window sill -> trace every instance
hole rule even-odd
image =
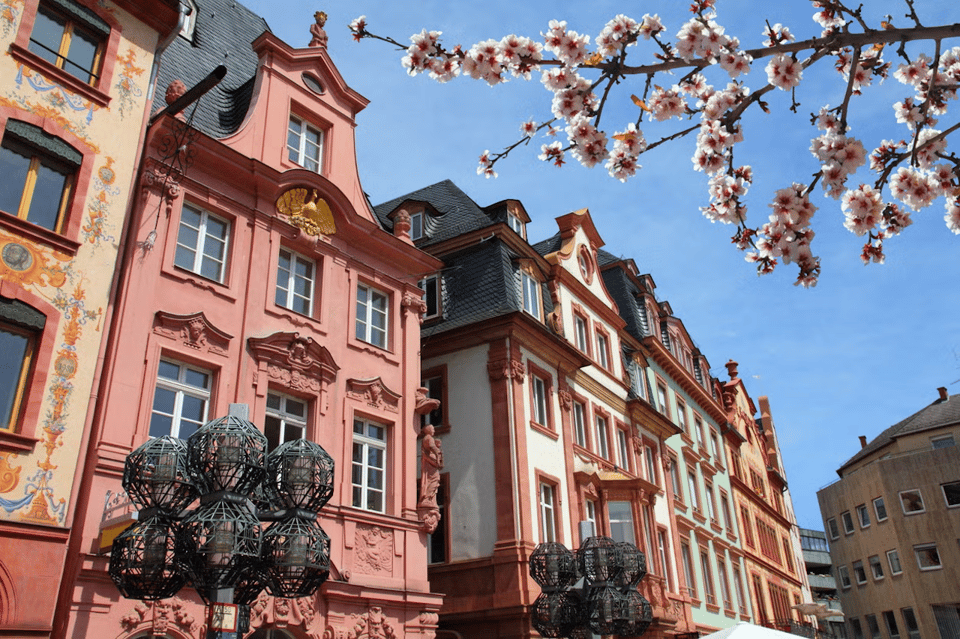
[[[693,508],[693,518],[698,522],[704,525],[707,521],[706,517],[697,508]]]
[[[237,298],[233,291],[226,285],[203,277],[189,271],[184,270],[175,266],[171,268],[163,268],[162,272],[169,277],[183,283],[188,283],[202,290],[208,291],[216,296],[232,302],[236,302]]]
[[[714,532],[720,534],[724,531],[723,530],[722,526],[715,520],[711,520],[710,525]]]
[[[4,211],[0,211],[0,225],[18,234],[31,241],[45,245],[73,257],[75,256],[81,244],[40,226],[21,219]]]
[[[41,74],[49,81],[54,82],[102,107],[108,107],[111,100],[110,95],[93,86],[87,84],[17,44],[10,44],[10,56],[21,63],[27,65]]]
[[[328,333],[320,320],[310,316],[304,315],[283,307],[274,305],[273,307],[268,306],[264,310],[266,314],[286,321],[298,327],[305,328],[309,327],[312,330],[322,335],[326,335]]]
[[[532,429],[556,441],[559,439],[559,434],[547,426],[542,425],[536,422],[531,420],[529,424]]]
[[[720,607],[715,604],[706,603],[706,607],[707,611],[711,613],[716,614],[720,612]]]
[[[20,454],[32,452],[39,441],[39,439],[18,433],[6,431],[0,431],[0,451],[7,452],[11,452]]]
[[[724,614],[729,618],[733,619],[737,616],[736,612],[732,610],[724,610]]]
[[[371,354],[393,364],[399,364],[399,360],[395,354],[388,350],[358,339],[352,336],[347,340],[347,346],[355,350]]]

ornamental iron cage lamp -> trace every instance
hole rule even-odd
[[[127,456],[122,485],[140,511],[135,524],[115,538],[108,572],[124,598],[154,600],[171,597],[185,585],[192,586],[206,603],[210,604],[209,637],[237,637],[249,629],[249,607],[264,589],[278,597],[300,597],[312,595],[329,576],[330,540],[316,521],[318,512],[333,494],[334,461],[318,444],[302,440],[287,442],[267,455],[267,439],[247,418],[247,405],[232,404],[228,416],[211,420],[185,441],[167,436],[150,440]]]
[[[588,537],[575,553],[554,541],[539,544],[530,557],[530,575],[542,589],[531,609],[532,626],[544,637],[565,637],[576,639],[589,637],[591,632],[601,635],[616,635],[620,637],[636,637],[642,635],[652,622],[652,608],[636,589],[646,573],[645,554],[634,545],[626,542],[616,542],[611,537]]]

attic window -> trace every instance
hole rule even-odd
[[[523,222],[517,215],[508,212],[507,219],[508,224],[510,228],[523,238],[526,239],[525,230],[525,226]]]
[[[193,0],[180,0],[182,4],[187,5],[188,9],[187,13],[184,17],[184,22],[178,35],[190,41],[193,41],[198,12],[198,8]]]
[[[305,86],[312,91],[321,95],[324,93],[324,89],[319,79],[312,75],[303,72],[301,78]]]
[[[419,211],[410,214],[410,222],[411,226],[410,231],[410,238],[412,241],[416,241],[422,238],[424,234],[424,217],[423,212]]]
[[[578,262],[581,274],[587,284],[591,284],[594,271],[592,257],[589,250],[586,246],[581,246],[578,253]]]

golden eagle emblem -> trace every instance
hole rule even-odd
[[[309,235],[335,235],[336,229],[332,212],[326,201],[320,198],[316,189],[292,188],[280,195],[276,203],[276,208],[278,212],[287,216],[291,224],[299,228]]]

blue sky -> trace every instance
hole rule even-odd
[[[793,286],[796,270],[789,266],[761,278],[728,241],[734,229],[707,221],[698,210],[708,202],[705,176],[692,170],[693,139],[683,139],[641,156],[642,170],[626,185],[611,179],[604,170],[568,165],[560,169],[536,160],[541,139],[497,165],[497,180],[476,175],[477,157],[486,149],[496,151],[518,139],[521,121],[549,118],[550,95],[538,81],[513,80],[496,88],[463,77],[443,86],[424,77],[409,78],[400,64],[401,54],[382,42],[353,42],[346,24],[363,13],[372,32],[405,41],[424,27],[441,31],[447,47],[511,34],[539,36],[551,19],[567,20],[569,28],[594,36],[619,12],[639,20],[644,13],[660,14],[671,40],[688,16],[686,0],[649,0],[645,2],[452,1],[388,2],[384,0],[283,1],[283,11],[267,0],[244,0],[245,5],[266,18],[273,32],[293,46],[306,46],[314,10],[327,11],[330,54],[349,85],[372,102],[357,118],[358,165],[365,190],[376,204],[444,179],[451,179],[482,206],[507,198],[520,199],[533,219],[527,233],[534,243],[555,233],[554,217],[588,207],[609,252],[634,259],[641,270],[654,276],[659,300],[668,300],[712,365],[712,375],[726,380],[725,361],[734,358],[753,398],[768,395],[800,526],[823,529],[815,491],[837,479],[836,468],[859,449],[858,434],[871,439],[883,429],[936,400],[938,386],[960,394],[960,237],[949,232],[943,221],[943,200],[914,216],[914,225],[886,244],[887,264],[864,266],[858,257],[863,240],[844,229],[840,203],[816,192],[811,199],[816,204],[814,253],[823,259],[819,286],[808,290]],[[808,180],[819,167],[808,149],[814,133],[808,114],[842,101],[843,79],[825,62],[808,72],[798,90],[799,114],[789,113],[790,96],[780,90],[768,95],[772,114],[753,114],[745,121],[745,139],[736,161],[754,166],[755,180],[748,197],[748,224],[765,222],[774,190]],[[784,23],[800,39],[820,34],[809,0],[785,0],[775,5],[753,0],[718,0],[718,21],[748,49],[760,46],[764,21]],[[902,139],[908,132],[894,120],[892,103],[911,93],[892,78],[855,99],[851,134],[871,149],[882,139]],[[643,92],[637,80],[629,79],[604,116],[603,128],[620,130],[637,116],[628,94]],[[960,4],[917,0],[920,18],[927,26],[960,22]],[[895,26],[907,26],[902,2],[864,0],[866,16],[892,15]],[[767,81],[759,63],[745,84],[757,89]],[[852,180],[873,183],[875,176],[862,169]],[[650,124],[643,125],[648,141],[659,138]],[[662,135],[689,125],[675,120],[671,130],[655,129]],[[726,83],[727,74],[708,78],[716,87]],[[956,121],[949,114],[940,119],[943,129]],[[633,52],[634,63],[645,57],[645,49]],[[943,47],[960,46],[960,38],[945,42]]]

